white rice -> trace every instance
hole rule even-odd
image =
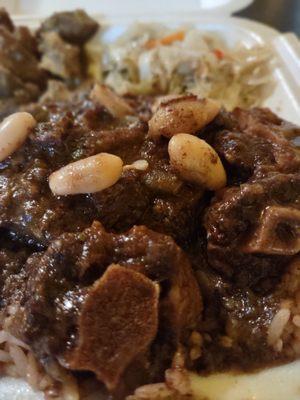
[[[295,358],[300,356],[300,258],[293,259],[293,261],[284,277],[280,287],[283,299],[277,312],[274,316],[268,330],[268,343],[276,352],[284,352],[288,357]]]
[[[28,359],[21,347],[11,344],[9,346],[9,353],[14,364],[15,364],[18,375],[19,376],[25,379],[27,375],[27,371]]]
[[[281,308],[275,315],[272,321],[268,331],[268,344],[271,346],[275,346],[278,341],[283,333],[284,329],[290,318],[291,314],[290,310],[285,308]]]
[[[14,345],[25,348],[25,349],[29,350],[29,348],[26,344],[9,333],[3,330],[1,331],[0,332],[0,344],[7,342]]]
[[[57,387],[57,381],[47,374],[41,365],[37,361],[34,356],[30,351],[28,345],[15,337],[6,331],[2,330],[0,332],[0,366],[2,375],[10,376],[16,378],[23,378],[28,382],[33,389],[43,391],[46,399],[48,398],[47,393],[51,393],[53,387]],[[59,381],[61,388],[59,395],[55,397],[51,396],[51,399],[60,400],[79,400],[79,390],[75,378],[66,372],[60,374],[61,379]]]
[[[137,389],[136,390],[134,395],[133,396],[129,396],[127,400],[147,400],[151,399],[156,400],[170,399],[172,395],[172,394],[171,390],[167,387],[165,383],[159,383],[155,384],[151,384],[143,386]]]
[[[3,350],[0,350],[0,362],[4,363],[8,363],[13,361],[12,360],[11,357],[9,353]]]
[[[37,362],[32,354],[29,351],[27,360],[28,360],[27,370],[26,379],[28,383],[29,383],[31,387],[37,390],[40,388],[42,391],[41,383],[42,385],[42,381],[40,382],[40,386],[39,384],[38,375],[37,370],[38,372],[38,366]]]

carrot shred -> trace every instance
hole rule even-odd
[[[144,46],[148,49],[150,49],[154,48],[159,44],[159,40],[157,39],[151,39],[147,41]]]
[[[222,60],[224,57],[224,52],[222,50],[218,49],[214,49],[213,51],[216,57],[220,60]]]
[[[183,31],[178,31],[159,39],[151,39],[145,43],[145,47],[148,49],[151,49],[159,45],[169,45],[176,41],[183,41],[185,36],[185,32]]]
[[[175,41],[183,41],[185,36],[185,32],[183,31],[178,31],[166,36],[160,40],[161,44],[165,45],[169,45]]]

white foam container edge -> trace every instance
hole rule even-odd
[[[83,8],[99,21],[105,29],[104,40],[110,41],[123,33],[133,21],[165,23],[170,26],[176,26],[184,24],[191,24],[204,31],[217,31],[223,36],[230,46],[239,41],[247,46],[268,43],[273,47],[276,61],[272,72],[275,84],[274,91],[264,104],[284,118],[294,123],[300,124],[300,43],[296,35],[292,33],[282,33],[266,25],[250,20],[231,16],[231,14],[249,5],[253,0],[184,0],[184,10],[182,10],[182,2],[171,0],[129,0],[125,1],[111,0],[87,0],[83,3],[79,0],[54,0],[50,2],[46,0],[3,0],[0,4],[7,3],[8,10],[15,15],[14,19],[17,24],[23,24],[35,28],[45,16],[49,16],[52,12],[78,8]]]
[[[281,33],[270,27],[260,23],[249,20],[230,16],[232,13],[250,4],[252,0],[185,0],[184,5],[186,10],[182,11],[182,2],[170,0],[159,0],[159,11],[157,11],[157,1],[133,0],[122,1],[114,0],[86,0],[84,4],[79,0],[54,0],[50,2],[46,0],[5,0],[0,2],[0,6],[5,6],[14,16],[14,21],[19,25],[26,25],[33,29],[37,27],[42,19],[55,11],[78,8],[83,8],[99,21],[105,29],[103,40],[110,41],[123,33],[133,21],[165,23],[170,26],[178,26],[189,23],[204,31],[216,31],[223,35],[229,45],[241,42],[248,46],[259,44],[270,43],[274,50],[276,60],[274,64],[273,75],[275,83],[275,89],[264,105],[269,107],[284,118],[292,122],[300,124],[300,42],[294,33]],[[0,400],[40,400],[44,397],[39,393],[33,392],[29,386],[11,378],[1,378],[0,383]],[[248,399],[266,400],[267,387],[262,398],[255,391],[248,394]],[[289,394],[289,400],[300,400],[298,393]],[[239,395],[235,397],[231,391],[229,399],[240,399]],[[272,393],[272,400],[277,400]],[[300,369],[300,361],[296,367]],[[256,377],[253,382],[255,387]],[[248,390],[252,390],[248,384]],[[273,386],[273,382],[268,386]],[[232,386],[234,391],[236,386]]]

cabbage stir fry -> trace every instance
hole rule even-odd
[[[120,94],[175,94],[190,92],[203,97],[208,97],[218,100],[228,109],[232,109],[237,106],[244,107],[256,106],[261,104],[271,90],[270,73],[269,67],[272,56],[269,48],[262,46],[247,48],[241,45],[231,49],[215,34],[205,34],[196,29],[184,28],[173,31],[157,25],[135,24],[128,31],[114,42],[104,46],[102,54],[102,80]]]

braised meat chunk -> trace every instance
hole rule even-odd
[[[275,274],[281,272],[290,256],[298,253],[299,249],[298,239],[299,235],[299,222],[300,180],[299,174],[289,175],[276,174],[258,181],[250,182],[237,187],[227,189],[218,197],[207,211],[205,224],[208,232],[208,253],[212,266],[223,271],[226,275],[233,276],[244,275],[244,270],[241,265],[247,268],[249,281],[247,285],[257,284],[256,279],[269,275],[268,268],[272,269]],[[267,239],[265,235],[269,236],[272,231],[272,236]]]
[[[17,110],[20,105],[26,104],[37,101],[47,86],[48,79],[64,80],[67,84],[73,88],[77,87],[86,76],[86,60],[83,45],[98,30],[98,24],[83,11],[79,10],[74,12],[58,13],[44,21],[41,29],[36,32],[32,32],[26,26],[15,26],[5,10],[1,8],[0,13],[0,116],[4,117]]]
[[[10,330],[28,343],[41,360],[50,357],[59,359],[64,365],[74,369],[93,370],[111,389],[115,386],[126,366],[144,354],[144,367],[150,378],[161,371],[148,370],[152,357],[165,358],[164,362],[169,362],[180,343],[184,343],[200,321],[202,306],[200,293],[187,258],[171,238],[151,231],[144,227],[137,227],[125,234],[115,235],[107,233],[99,223],[95,222],[92,227],[78,234],[65,234],[54,241],[46,252],[31,256],[24,267],[23,279],[19,283],[23,296],[19,303],[18,311],[10,322]],[[157,354],[148,353],[153,342],[158,341],[153,349],[160,350]],[[108,332],[113,329],[113,336]],[[94,347],[92,353],[87,352]],[[99,313],[98,306],[103,310]]]
[[[16,75],[21,79],[27,82],[31,82],[39,85],[43,85],[45,76],[43,72],[38,65],[38,60],[25,48],[15,39],[12,33],[1,27],[0,32],[0,62],[3,66]]]
[[[40,68],[38,56],[36,50],[36,44],[35,39],[27,28],[15,28],[12,22],[6,12],[2,10],[0,14],[0,116],[3,117],[16,110],[19,105],[33,101],[37,101],[45,85],[46,75],[44,71]]]
[[[8,31],[13,32],[14,30],[14,25],[9,15],[5,9],[6,8],[0,8],[0,25],[1,25],[7,29]]]
[[[90,225],[94,219],[98,219],[109,229],[122,232],[136,224],[143,224],[158,231],[168,233],[184,245],[193,241],[197,233],[197,218],[206,201],[203,197],[203,189],[182,181],[169,165],[167,143],[163,140],[154,143],[147,135],[147,126],[136,117],[127,117],[115,120],[102,108],[88,101],[84,102],[74,102],[71,113],[68,102],[57,105],[48,105],[46,120],[39,123],[29,136],[24,146],[2,164],[0,211],[0,225],[11,228],[17,233],[39,243],[43,246],[48,244],[50,240],[65,232],[79,231]],[[121,177],[116,184],[100,192],[58,197],[51,192],[48,183],[49,174],[72,162],[92,156],[102,152],[109,152],[121,158],[125,167]],[[133,163],[144,159],[145,169],[137,169]]]
[[[89,40],[98,29],[98,23],[91,18],[82,10],[78,10],[73,12],[66,12],[56,13],[44,21],[41,27],[37,33],[38,41],[38,46],[41,56],[41,67],[47,71],[56,78],[64,79],[70,86],[76,86],[77,82],[82,81],[85,76],[86,62],[83,46],[87,40]]]
[[[214,137],[213,145],[225,161],[230,169],[230,173],[232,181],[245,182],[250,176],[262,176],[272,172],[293,173],[299,171],[300,163],[298,155],[289,140],[300,135],[299,128],[282,120],[266,109],[255,109],[248,111],[236,109],[225,122],[220,119],[221,126],[229,129],[217,131]]]
[[[141,274],[116,265],[111,265],[102,277],[93,286],[83,304],[79,324],[79,344],[74,353],[70,355],[68,362],[71,368],[94,371],[99,379],[107,384],[108,388],[115,389],[126,366],[140,353],[144,352],[154,339],[157,331],[158,323],[158,308],[159,286]],[[97,337],[99,345],[95,354],[94,342]],[[110,337],[113,331],[115,338]]]
[[[81,45],[87,41],[98,29],[98,23],[89,16],[82,10],[77,10],[70,12],[62,12],[54,14],[43,22],[40,29],[41,32],[54,32],[58,33],[61,38],[67,42],[72,44]]]
[[[288,140],[298,135],[297,128],[284,122],[267,110],[254,109],[249,111],[236,110],[221,122],[221,130],[214,132],[214,145],[223,159],[231,185],[217,192],[205,211],[204,224],[207,234],[206,258],[198,266],[199,282],[204,296],[205,312],[203,328],[209,338],[204,343],[203,356],[199,361],[199,369],[217,370],[236,369],[247,370],[258,367],[262,364],[285,361],[290,357],[297,357],[298,352],[285,350],[289,340],[273,334],[277,314],[292,315],[288,307],[282,311],[283,303],[294,304],[298,285],[294,266],[299,252],[299,210],[300,192],[299,157],[296,149]],[[248,354],[247,358],[242,359],[241,354]],[[288,324],[287,329],[294,330]]]
[[[153,383],[159,398],[172,398],[173,382],[180,386],[185,399],[191,395],[186,387],[187,369],[201,374],[223,371],[249,371],[299,358],[300,295],[299,264],[300,240],[300,154],[295,141],[300,135],[300,129],[278,117],[268,109],[234,110],[228,113],[214,100],[187,94],[164,98],[153,96],[120,96],[107,86],[86,80],[87,66],[84,45],[97,31],[99,25],[83,11],[57,13],[43,22],[41,27],[34,35],[24,27],[15,27],[6,13],[0,10],[0,112],[3,116],[18,110],[0,123],[0,270],[1,372],[23,377],[15,363],[18,355],[28,364],[27,375],[50,398],[58,398],[68,385],[77,400],[81,390],[90,383],[98,387],[97,398],[123,400],[141,385]],[[147,398],[147,388],[139,388],[136,399]],[[32,374],[33,366],[38,375]]]

